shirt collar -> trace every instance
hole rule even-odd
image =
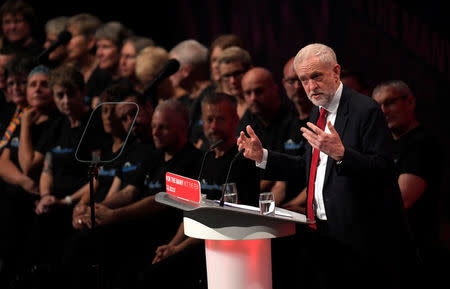
[[[329,104],[328,104],[325,106],[322,107],[328,111],[328,113],[333,113],[333,114],[337,113],[337,111],[342,93],[343,89],[343,85],[341,81],[340,84]]]

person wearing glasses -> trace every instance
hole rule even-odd
[[[244,98],[241,83],[242,78],[246,71],[252,67],[252,60],[249,52],[237,46],[233,46],[223,50],[219,55],[218,62],[218,68],[220,75],[221,92],[234,96],[237,101],[237,112],[240,119],[248,108]]]

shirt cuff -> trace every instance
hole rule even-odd
[[[261,169],[265,169],[267,164],[268,155],[268,151],[267,149],[263,149],[263,154],[262,161],[260,162],[255,161],[256,165],[256,167],[257,167]]]

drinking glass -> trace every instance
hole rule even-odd
[[[224,202],[233,203],[238,203],[238,197],[236,183],[226,183],[224,184],[223,184],[222,188],[224,195]]]
[[[259,202],[260,214],[274,216],[275,214],[275,205],[274,196],[272,192],[262,192],[264,193],[260,193],[259,200]]]

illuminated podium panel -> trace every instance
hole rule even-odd
[[[224,207],[219,206],[218,202],[210,200],[205,200],[198,203],[187,201],[162,192],[156,195],[156,201],[166,205],[180,209],[184,211],[184,230],[186,235],[191,237],[205,240],[205,246],[208,282],[208,289],[272,289],[271,239],[295,234],[295,223],[306,224],[310,222],[305,215],[279,208],[275,208],[275,216],[268,216],[259,214],[259,208],[250,206],[225,203]]]

